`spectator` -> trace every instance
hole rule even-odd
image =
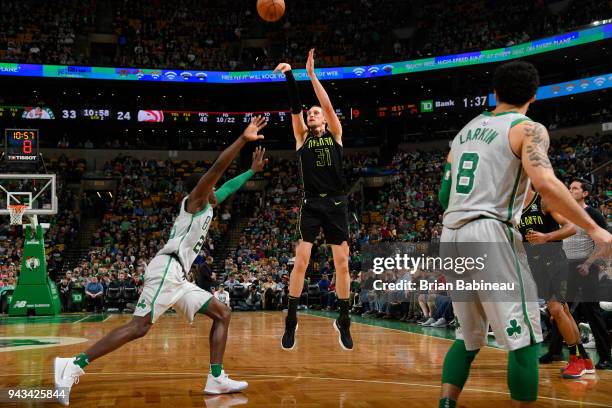
[[[103,303],[103,296],[104,292],[103,287],[98,281],[96,277],[92,277],[91,281],[87,284],[85,288],[86,302],[88,310],[97,313],[102,309]]]
[[[223,284],[219,286],[219,290],[215,291],[214,294],[215,298],[216,298],[221,302],[226,304],[231,310],[230,301],[230,296],[229,292],[225,291],[225,288]]]

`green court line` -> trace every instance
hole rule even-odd
[[[423,327],[415,323],[402,322],[395,320],[387,320],[372,318],[365,318],[355,315],[351,315],[351,322],[372,326],[391,329],[438,338],[451,340],[455,340],[455,333],[454,329],[444,328],[437,328]],[[339,315],[335,312],[333,312],[310,310],[301,311],[301,313],[313,315],[327,318],[334,319]],[[490,347],[501,348],[493,339],[490,335],[488,339]]]
[[[48,316],[18,317],[0,317],[0,326],[5,325],[28,324],[52,324],[75,323],[78,321],[80,323],[88,323],[101,322],[109,316],[108,314],[62,314],[64,315]]]

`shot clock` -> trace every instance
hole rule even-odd
[[[37,160],[39,149],[39,129],[5,129],[5,156],[7,161],[20,162],[33,162]]]

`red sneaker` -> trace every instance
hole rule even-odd
[[[576,379],[582,377],[586,372],[584,360],[576,357],[577,356],[571,356],[570,361],[568,365],[563,372],[562,377],[569,379]]]
[[[560,372],[563,373],[570,365],[571,364],[578,358],[576,355],[569,355],[570,358],[568,362],[565,367],[560,368]]]
[[[583,360],[585,368],[585,373],[588,374],[594,374],[595,372],[595,368],[591,359],[589,358]]]

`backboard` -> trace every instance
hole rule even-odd
[[[58,204],[56,192],[56,174],[0,174],[0,214],[9,215],[8,206],[18,204],[27,205],[25,215],[52,215],[58,213]]]

